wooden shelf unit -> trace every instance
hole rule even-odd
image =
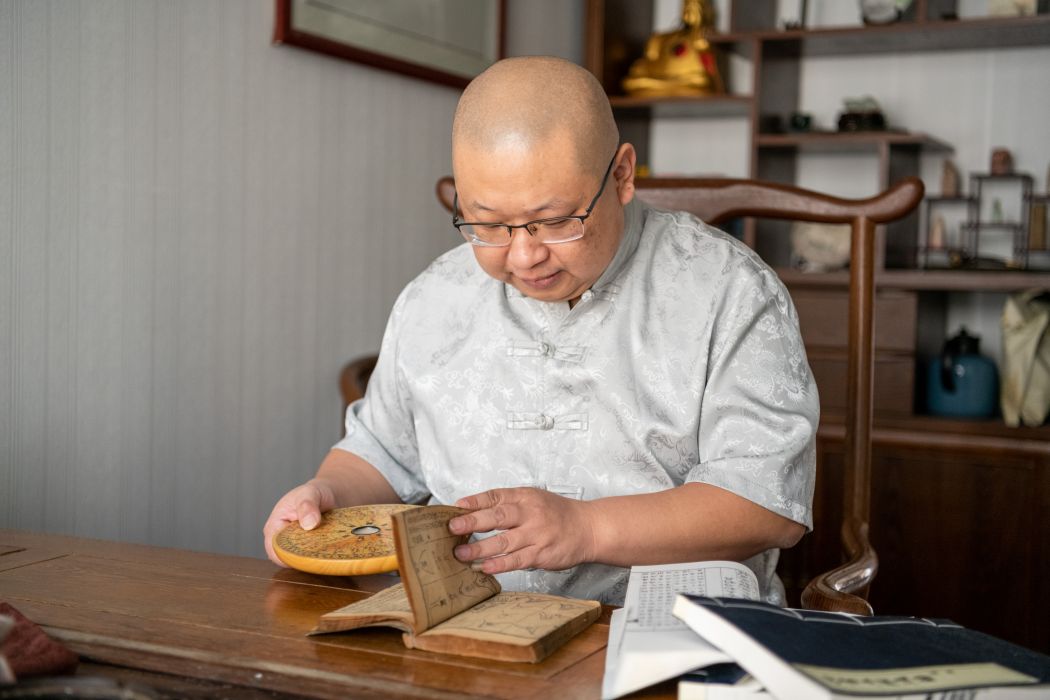
[[[876,268],[876,364],[876,414],[873,455],[872,539],[882,563],[870,597],[877,612],[944,617],[1050,653],[1049,604],[1038,583],[1050,579],[1050,453],[1050,426],[1010,429],[999,420],[961,421],[922,415],[923,365],[941,351],[949,295],[967,292],[1009,293],[1032,288],[1050,288],[1050,271],[922,270],[915,267],[920,215],[919,211],[878,231]],[[934,2],[916,0],[904,20],[890,25],[781,30],[775,28],[776,0],[735,0],[731,5],[731,31],[708,37],[715,48],[750,60],[751,94],[699,99],[639,100],[623,96],[619,82],[652,31],[652,4],[636,0],[587,0],[586,63],[610,94],[623,139],[636,145],[641,163],[649,163],[649,121],[655,117],[737,116],[747,121],[750,177],[793,184],[799,159],[816,152],[875,153],[878,186],[884,189],[903,176],[918,175],[922,152],[950,153],[954,148],[934,135],[893,130],[861,133],[764,133],[760,127],[766,115],[786,116],[806,106],[799,104],[800,72],[807,57],[1050,46],[1050,16],[945,20],[934,16]],[[787,222],[745,222],[744,240],[775,268],[795,298],[810,359],[822,396],[823,415],[817,441],[818,469],[815,530],[797,547],[782,554],[780,570],[792,604],[812,575],[838,564],[838,531],[824,524],[839,522],[844,429],[838,409],[844,384],[847,271],[808,275],[791,269]],[[998,579],[994,586],[978,573],[990,566]]]
[[[876,285],[879,289],[890,290],[937,291],[951,292],[955,291],[1016,292],[1034,288],[1050,288],[1050,271],[983,271],[910,269],[906,270],[883,270],[876,274]],[[792,288],[808,287],[848,289],[848,274],[845,270],[826,273],[806,273],[790,268],[777,268],[777,272],[786,285]]]
[[[1050,14],[1024,17],[996,17],[950,20],[913,20],[884,25],[830,27],[807,29],[763,29],[752,31],[734,31],[714,35],[710,39],[713,44],[724,46],[741,55],[750,58],[754,55],[754,44],[760,42],[769,45],[771,51],[779,53],[794,53],[801,57],[909,52],[929,52],[966,49],[992,49],[1007,46],[1014,47],[1041,46],[1050,43]]]
[[[929,135],[919,132],[910,132],[895,130],[864,132],[839,132],[835,131],[788,133],[759,133],[756,138],[756,145],[760,148],[793,148],[812,151],[850,151],[859,152],[877,150],[894,146],[910,146],[936,151],[954,151],[952,146]]]
[[[753,99],[747,95],[724,95],[698,98],[694,97],[671,97],[647,98],[610,95],[610,102],[617,114],[622,116],[633,113],[638,113],[646,117],[710,117],[733,116],[746,117],[750,112]]]

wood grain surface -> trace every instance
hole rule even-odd
[[[0,547],[23,550],[0,555],[0,599],[6,600],[90,662],[93,669],[121,667],[138,671],[317,698],[466,697],[515,698],[544,697],[599,698],[608,628],[606,615],[539,665],[486,661],[404,649],[397,631],[375,629],[322,637],[305,637],[321,614],[360,599],[399,580],[394,576],[324,577],[277,567],[268,561],[77,538],[0,530]],[[649,694],[655,697],[673,697],[674,687],[665,685]]]

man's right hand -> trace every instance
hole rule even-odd
[[[336,507],[336,499],[331,485],[320,479],[311,480],[291,490],[277,502],[264,526],[264,546],[269,559],[280,566],[287,567],[275,554],[272,547],[272,540],[275,535],[290,523],[298,521],[304,530],[311,530],[321,522],[321,514]]]

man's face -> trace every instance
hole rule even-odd
[[[461,217],[466,221],[520,224],[542,218],[583,214],[602,184],[594,173],[584,172],[576,162],[574,147],[567,137],[554,136],[538,146],[527,147],[513,140],[491,152],[462,145],[454,153],[456,183]],[[623,190],[612,172],[604,192],[585,222],[585,236],[575,241],[545,245],[536,241],[523,229],[515,229],[509,247],[473,247],[475,256],[483,270],[492,277],[511,285],[528,297],[550,302],[574,302],[597,281],[616,253],[623,233],[623,206],[632,196]]]

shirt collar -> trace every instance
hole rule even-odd
[[[617,251],[607,267],[592,287],[592,291],[599,291],[611,283],[632,258],[638,247],[644,223],[644,208],[636,197],[624,207],[624,229],[621,241]]]

